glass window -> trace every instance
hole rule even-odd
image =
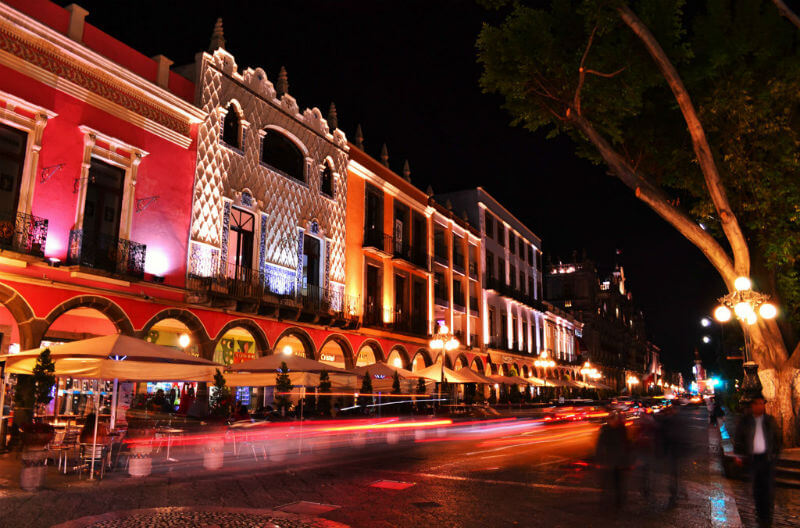
[[[499,257],[498,262],[498,268],[499,278],[502,282],[503,284],[507,284],[506,279],[506,270],[505,259]]]
[[[495,258],[494,254],[490,251],[486,251],[485,271],[487,279],[491,279],[495,278],[495,268],[494,266],[495,262]]]
[[[497,238],[498,242],[501,246],[505,246],[505,227],[502,223],[498,222],[498,236]]]
[[[240,117],[236,107],[232,102],[227,108],[227,112],[223,121],[222,140],[224,143],[234,148],[241,150],[241,128]]]
[[[27,134],[11,127],[0,125],[0,215],[7,216],[15,214],[17,210],[20,184],[24,163],[27,140]]]
[[[276,130],[268,129],[265,133],[262,143],[262,148],[261,161],[284,175],[300,181],[305,182],[304,167],[304,158],[303,154],[296,144],[286,136]]]
[[[516,253],[516,249],[517,245],[516,241],[517,239],[516,234],[510,231],[509,236],[509,248],[511,253],[514,254]]]
[[[485,210],[485,232],[487,237],[494,239],[495,237],[495,222],[492,214]]]
[[[320,192],[330,197],[334,196],[334,181],[333,171],[331,167],[329,162],[326,161],[320,175]]]

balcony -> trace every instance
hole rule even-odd
[[[143,279],[146,251],[146,245],[136,242],[103,234],[86,231],[79,229],[70,231],[67,261],[67,265],[77,265],[107,272],[113,274]]]
[[[542,309],[542,303],[531,295],[527,294],[523,291],[515,288],[498,279],[487,276],[485,282],[485,289],[494,290],[499,294],[516,300],[523,304],[541,311]]]
[[[478,315],[479,308],[478,303],[478,298],[473,296],[469,296],[470,310],[470,314],[474,316]]]
[[[373,249],[383,254],[392,255],[392,237],[376,230],[365,230],[362,247],[366,249]]]
[[[470,261],[468,266],[469,278],[476,281],[478,280],[478,274],[477,263],[474,261]]]
[[[390,245],[392,249],[393,258],[403,260],[412,264],[424,270],[428,270],[428,255],[424,248],[414,247],[402,244],[402,242],[390,236],[391,240]]]
[[[449,258],[446,244],[444,242],[434,243],[434,260],[440,264],[445,266],[449,266]]]
[[[1,213],[0,218],[0,248],[43,258],[48,228],[48,220],[32,215],[24,213]]]
[[[449,307],[449,302],[447,290],[443,285],[436,284],[434,287],[434,296],[435,304],[440,306]]]
[[[466,311],[465,306],[465,297],[463,291],[453,291],[453,308],[458,311],[462,313]]]
[[[302,286],[291,278],[268,269],[263,271],[240,266],[217,259],[211,264],[209,276],[190,274],[187,279],[187,289],[213,303],[215,299],[224,299],[226,303],[232,301],[240,311],[256,312],[264,314],[308,320],[340,326],[357,322],[358,304],[358,297],[346,295],[340,291],[313,285]]]
[[[396,310],[394,316],[394,321],[391,325],[391,327],[394,331],[411,334],[419,336],[428,336],[427,325],[427,321],[423,314],[415,313],[410,313],[400,310]]]

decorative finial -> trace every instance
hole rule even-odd
[[[383,165],[387,167],[389,167],[389,158],[388,151],[386,143],[385,142],[382,146],[380,156],[380,160]]]
[[[327,120],[329,128],[332,131],[338,128],[338,117],[336,108],[334,103],[331,102],[328,113]]]
[[[448,198],[446,201],[445,206],[448,210],[452,210],[453,206],[451,200]]]
[[[212,53],[216,50],[220,48],[225,49],[225,40],[223,32],[223,25],[222,18],[217,18],[212,34],[210,43],[208,51]]]
[[[411,172],[408,160],[405,160],[404,163],[402,174],[405,180],[409,182],[411,181],[410,176]]]
[[[432,196],[433,196],[434,192],[432,185],[429,184],[427,188],[426,193],[429,197]]]
[[[288,94],[289,89],[288,76],[286,69],[282,66],[279,73],[275,86],[278,98],[281,98],[284,94]]]
[[[355,134],[355,143],[358,148],[362,150],[364,150],[364,138],[362,130],[360,123],[357,127]]]

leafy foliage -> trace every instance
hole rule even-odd
[[[417,394],[426,394],[427,390],[426,387],[426,383],[424,378],[420,377],[419,379],[418,377],[417,387],[417,391],[416,389]]]
[[[392,390],[392,394],[398,394],[401,392],[400,387],[400,381],[399,376],[397,371],[395,371],[393,375]]]
[[[290,393],[293,387],[289,374],[288,373],[289,371],[287,363],[282,361],[276,377],[276,385],[275,389],[278,394],[275,400],[277,407],[281,409],[288,409],[290,401],[288,393]]]
[[[502,22],[484,25],[478,39],[478,62],[484,67],[480,83],[485,92],[501,93],[513,123],[531,130],[548,129],[551,137],[565,133],[575,142],[578,154],[598,164],[602,162],[594,146],[565,119],[568,111],[578,110],[643,174],[662,187],[681,207],[722,241],[722,233],[695,157],[685,123],[662,75],[636,35],[622,22],[615,9],[626,3],[651,30],[682,78],[703,123],[731,206],[748,240],[757,287],[775,296],[783,309],[783,334],[791,342],[800,326],[800,166],[800,49],[797,30],[766,0],[707,0],[686,5],[680,0],[647,1],[552,0],[541,9],[520,1],[484,0],[487,6],[501,10]]]
[[[372,397],[362,396],[364,394],[372,394],[373,388],[369,371],[366,371],[363,377],[362,382],[361,388],[359,392],[358,405],[366,408],[366,406],[371,398]]]
[[[319,379],[317,408],[318,412],[324,416],[329,416],[331,407],[331,396],[325,396],[326,393],[330,393],[331,389],[331,383],[329,375],[326,370],[322,370],[319,375]]]
[[[210,408],[210,414],[215,417],[222,418],[226,418],[231,415],[233,408],[233,394],[224,377],[220,370],[217,368],[214,377],[214,390],[211,397]]]
[[[36,406],[46,405],[52,400],[51,391],[56,382],[55,371],[55,365],[51,357],[51,352],[49,347],[40,353],[32,372],[32,376],[34,384],[34,402]]]

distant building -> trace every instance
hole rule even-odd
[[[467,221],[479,231],[482,251],[479,259],[482,263],[481,286],[481,309],[485,311],[483,341],[493,362],[504,367],[510,358],[508,352],[535,357],[544,355],[557,362],[557,374],[568,374],[575,380],[579,358],[577,339],[581,331],[582,324],[572,316],[542,300],[542,254],[541,239],[485,190],[478,188],[434,196],[438,202],[448,204],[457,215],[464,215]],[[533,365],[523,364],[520,374],[535,373]],[[545,372],[537,372],[541,377]]]
[[[608,375],[609,384],[620,390],[626,386],[628,376],[636,376],[643,385],[656,384],[660,373],[660,349],[647,341],[643,314],[634,304],[631,292],[627,290],[623,265],[617,265],[610,274],[600,274],[593,262],[585,258],[578,260],[576,255],[572,261],[548,265],[545,275],[545,292],[549,302],[574,314],[584,324],[582,342],[586,348],[586,359],[600,366]]]

